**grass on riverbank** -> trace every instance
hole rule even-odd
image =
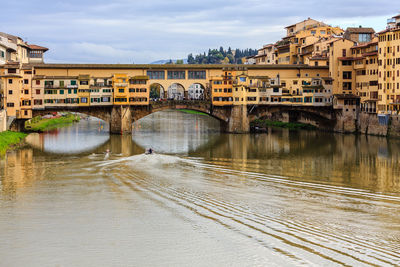
[[[42,132],[59,128],[70,125],[70,124],[74,122],[78,122],[81,118],[77,115],[69,114],[68,115],[56,118],[44,119],[40,117],[36,117],[31,119],[31,120],[26,122],[25,127],[28,130],[33,131]]]
[[[201,112],[193,110],[185,109],[179,109],[179,111],[189,114],[203,115],[208,116],[208,114]]]
[[[0,132],[0,155],[3,155],[10,146],[19,144],[27,135],[27,134],[19,132],[6,131],[4,132]]]
[[[254,127],[258,127],[262,128],[269,127],[274,127],[287,128],[291,130],[298,130],[300,129],[313,130],[317,129],[317,127],[313,125],[300,123],[290,123],[275,121],[258,119],[252,122],[251,121],[251,126]]]

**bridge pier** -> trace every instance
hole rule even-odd
[[[114,134],[131,134],[132,132],[132,115],[131,108],[128,106],[114,106],[112,109],[111,113],[110,126],[110,132]]]
[[[232,133],[240,133],[238,134],[245,133],[249,133],[250,131],[250,124],[247,109],[247,105],[234,105],[236,106],[232,106],[231,111],[230,117],[229,118],[227,132]]]

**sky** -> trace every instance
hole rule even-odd
[[[400,2],[391,0],[301,0],[185,0],[70,0],[26,0],[10,1],[2,0],[2,15],[0,19],[0,31],[19,36],[28,42],[46,47],[50,49],[45,55],[45,62],[51,63],[147,63],[164,59],[184,59],[190,53],[196,54],[206,51],[210,48],[228,47],[237,48],[259,48],[268,43],[274,43],[285,35],[284,27],[311,17],[333,26],[348,27],[373,27],[377,32],[386,28],[386,20],[400,12]]]

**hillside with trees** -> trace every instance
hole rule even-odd
[[[186,62],[189,64],[243,64],[243,58],[250,56],[253,56],[257,54],[257,49],[243,49],[245,50],[237,49],[233,50],[229,47],[226,51],[222,46],[218,49],[209,49],[207,55],[206,52],[197,55],[189,54]]]

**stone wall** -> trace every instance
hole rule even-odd
[[[388,132],[388,136],[393,137],[400,137],[400,115],[392,115],[390,118],[390,123]]]
[[[4,110],[0,110],[0,132],[6,131],[7,129],[7,122],[6,111]]]

